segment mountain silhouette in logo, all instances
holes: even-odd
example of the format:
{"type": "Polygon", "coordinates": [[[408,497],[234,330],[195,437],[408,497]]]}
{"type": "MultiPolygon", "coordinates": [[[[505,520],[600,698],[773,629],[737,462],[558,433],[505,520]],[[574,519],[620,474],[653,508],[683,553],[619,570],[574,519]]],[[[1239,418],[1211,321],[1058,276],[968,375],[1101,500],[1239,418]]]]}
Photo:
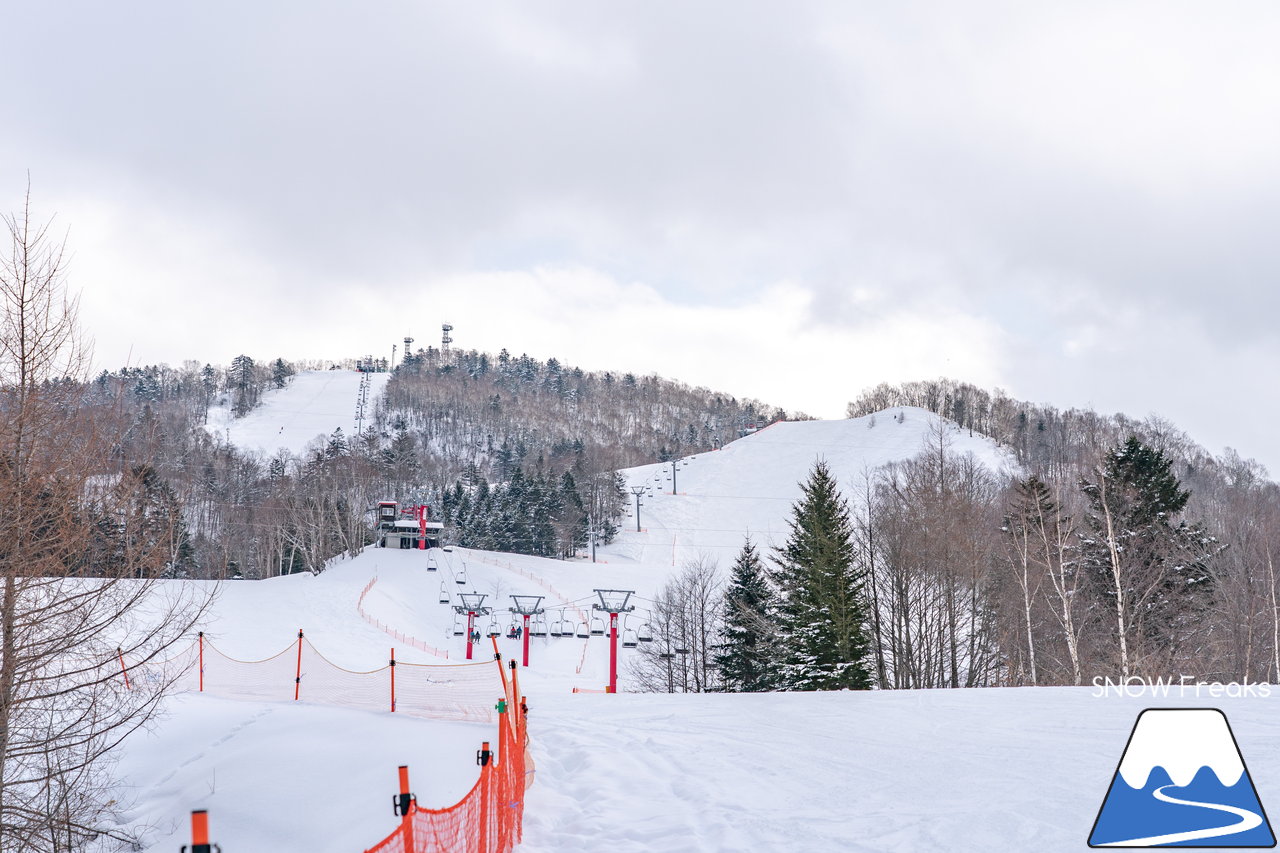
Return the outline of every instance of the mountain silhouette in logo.
{"type": "Polygon", "coordinates": [[[1176,847],[1223,848],[1274,847],[1277,843],[1225,717],[1218,709],[1147,709],[1140,714],[1088,841],[1091,847],[1176,847]]]}

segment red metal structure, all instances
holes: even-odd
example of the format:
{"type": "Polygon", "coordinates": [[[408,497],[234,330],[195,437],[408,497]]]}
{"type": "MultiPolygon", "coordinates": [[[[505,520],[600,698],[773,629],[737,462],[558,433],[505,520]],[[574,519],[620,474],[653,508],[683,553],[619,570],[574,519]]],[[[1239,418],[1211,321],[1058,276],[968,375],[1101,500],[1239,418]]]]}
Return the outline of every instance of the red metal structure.
{"type": "Polygon", "coordinates": [[[544,613],[544,609],[539,606],[544,596],[518,595],[510,595],[515,603],[515,607],[509,608],[510,612],[523,616],[523,667],[529,667],[530,627],[530,617],[544,613]]]}
{"type": "Polygon", "coordinates": [[[458,593],[462,604],[454,606],[455,612],[459,614],[466,612],[468,618],[466,640],[466,660],[472,660],[472,638],[474,634],[475,616],[480,615],[488,615],[492,612],[492,608],[482,606],[486,594],[472,593],[458,593]]]}
{"type": "Polygon", "coordinates": [[[595,589],[594,591],[600,599],[600,603],[592,605],[593,609],[610,613],[610,673],[607,693],[617,693],[617,668],[618,614],[635,610],[634,606],[628,606],[627,602],[634,591],[629,590],[595,589]]]}

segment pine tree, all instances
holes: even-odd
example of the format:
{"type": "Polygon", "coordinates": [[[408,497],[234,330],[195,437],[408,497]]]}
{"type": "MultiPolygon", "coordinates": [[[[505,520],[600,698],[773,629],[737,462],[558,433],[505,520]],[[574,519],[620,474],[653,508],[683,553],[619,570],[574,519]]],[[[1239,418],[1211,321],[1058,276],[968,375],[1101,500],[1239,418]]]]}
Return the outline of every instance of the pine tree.
{"type": "Polygon", "coordinates": [[[747,538],[733,565],[730,583],[724,597],[724,627],[721,651],[714,658],[715,665],[726,688],[733,692],[755,692],[771,690],[777,686],[776,653],[776,627],[774,620],[776,600],[765,576],[765,568],[753,543],[747,538]]]}
{"type": "Polygon", "coordinates": [[[1121,674],[1126,678],[1139,669],[1155,673],[1177,653],[1179,645],[1196,628],[1203,608],[1209,603],[1212,581],[1207,562],[1219,549],[1215,539],[1200,526],[1176,521],[1190,497],[1172,472],[1172,461],[1159,451],[1132,437],[1109,453],[1092,480],[1081,480],[1081,486],[1091,509],[1084,519],[1089,530],[1082,538],[1083,561],[1090,570],[1095,592],[1108,606],[1121,674]]]}
{"type": "Polygon", "coordinates": [[[819,460],[802,488],[803,498],[793,507],[788,542],[775,556],[778,565],[772,575],[782,595],[778,613],[782,688],[796,690],[869,689],[871,682],[866,663],[870,645],[867,634],[862,572],[855,567],[851,525],[848,508],[838,491],[836,483],[825,462],[819,460]]]}

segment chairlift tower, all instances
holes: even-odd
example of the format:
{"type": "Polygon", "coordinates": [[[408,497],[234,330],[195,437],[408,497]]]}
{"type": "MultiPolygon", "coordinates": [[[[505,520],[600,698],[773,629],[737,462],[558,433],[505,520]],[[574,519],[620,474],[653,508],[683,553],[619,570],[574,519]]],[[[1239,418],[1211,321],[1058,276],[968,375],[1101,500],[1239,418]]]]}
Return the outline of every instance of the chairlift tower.
{"type": "Polygon", "coordinates": [[[631,494],[635,497],[636,509],[636,531],[641,533],[640,513],[641,501],[641,497],[645,490],[645,486],[632,486],[629,490],[631,494]]]}
{"type": "Polygon", "coordinates": [[[516,605],[508,610],[523,617],[523,667],[529,667],[530,627],[530,617],[545,613],[544,609],[539,606],[544,597],[540,595],[536,596],[530,595],[509,595],[516,605]]]}
{"type": "Polygon", "coordinates": [[[492,608],[483,606],[483,601],[487,596],[483,594],[473,593],[459,593],[459,598],[463,603],[459,605],[454,605],[455,612],[459,614],[466,613],[468,618],[466,641],[466,660],[472,660],[472,638],[474,634],[474,624],[476,615],[491,615],[492,608]]]}
{"type": "Polygon", "coordinates": [[[619,613],[632,612],[636,607],[628,605],[629,597],[635,593],[631,590],[593,589],[600,600],[600,604],[592,604],[593,610],[608,612],[610,616],[610,677],[607,693],[617,693],[617,664],[618,618],[619,613]]]}
{"type": "Polygon", "coordinates": [[[448,365],[450,353],[450,344],[454,341],[450,334],[454,327],[448,323],[442,324],[441,353],[441,365],[448,365]]]}

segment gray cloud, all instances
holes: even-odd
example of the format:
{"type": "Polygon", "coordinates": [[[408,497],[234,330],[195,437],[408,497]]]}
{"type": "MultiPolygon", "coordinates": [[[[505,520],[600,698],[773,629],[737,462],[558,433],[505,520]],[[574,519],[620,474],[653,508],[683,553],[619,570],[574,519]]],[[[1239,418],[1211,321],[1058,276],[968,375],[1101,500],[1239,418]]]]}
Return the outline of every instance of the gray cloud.
{"type": "MultiPolygon", "coordinates": [[[[324,312],[399,286],[427,288],[472,272],[568,267],[596,270],[615,282],[642,282],[676,306],[757,306],[780,281],[809,293],[808,322],[823,335],[865,335],[913,315],[930,331],[952,315],[963,328],[999,327],[989,358],[1014,394],[1194,418],[1211,446],[1239,442],[1246,456],[1272,453],[1260,436],[1199,414],[1187,383],[1159,378],[1183,375],[1246,395],[1280,358],[1277,242],[1269,232],[1280,210],[1280,55],[1280,10],[1259,1],[1212,9],[1187,3],[980,4],[577,4],[313,3],[106,6],[85,0],[10,9],[1,30],[0,183],[15,198],[29,167],[36,189],[79,231],[77,280],[111,290],[88,301],[131,315],[175,282],[204,291],[195,299],[216,317],[220,290],[325,327],[324,312]]],[[[142,350],[173,360],[200,353],[172,353],[136,332],[142,350]]],[[[931,362],[941,374],[952,364],[942,346],[931,362]]],[[[743,337],[768,341],[768,328],[751,328],[743,337]]],[[[635,355],[601,351],[602,365],[635,355]]],[[[830,388],[834,400],[859,389],[830,388]]]]}

